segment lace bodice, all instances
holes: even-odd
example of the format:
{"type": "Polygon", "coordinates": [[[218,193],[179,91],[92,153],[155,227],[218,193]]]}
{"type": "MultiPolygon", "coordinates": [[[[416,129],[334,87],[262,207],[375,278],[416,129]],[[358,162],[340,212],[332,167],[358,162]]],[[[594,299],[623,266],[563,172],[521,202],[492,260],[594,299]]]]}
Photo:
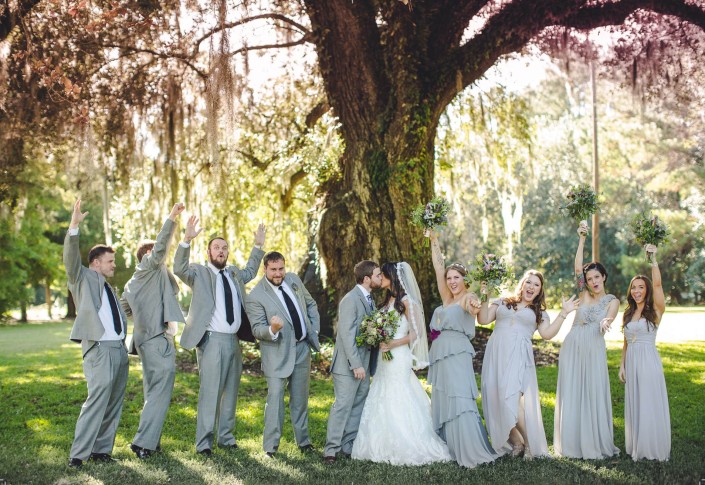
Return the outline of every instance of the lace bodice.
{"type": "Polygon", "coordinates": [[[616,299],[615,295],[606,294],[596,303],[588,305],[581,305],[577,311],[573,324],[573,326],[594,326],[599,328],[600,322],[607,316],[607,309],[611,301],[616,299]]]}

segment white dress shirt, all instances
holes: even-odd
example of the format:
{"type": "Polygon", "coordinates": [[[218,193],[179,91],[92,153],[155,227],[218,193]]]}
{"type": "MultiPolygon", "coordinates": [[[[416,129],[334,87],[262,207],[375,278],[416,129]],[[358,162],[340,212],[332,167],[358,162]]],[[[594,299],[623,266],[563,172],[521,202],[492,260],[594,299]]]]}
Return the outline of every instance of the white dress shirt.
{"type": "Polygon", "coordinates": [[[208,262],[208,267],[215,275],[216,280],[215,293],[215,309],[211,321],[208,326],[208,330],[221,333],[232,334],[237,333],[241,324],[241,304],[237,288],[227,271],[223,272],[230,287],[233,299],[233,308],[234,320],[232,324],[228,323],[226,317],[225,296],[224,292],[223,279],[218,268],[208,262]]]}
{"type": "MultiPolygon", "coordinates": [[[[305,340],[307,335],[306,325],[306,321],[303,315],[297,298],[293,291],[285,281],[282,281],[282,284],[280,285],[289,296],[294,304],[300,319],[302,330],[302,336],[300,342],[305,340]]],[[[265,279],[281,302],[283,307],[288,313],[288,308],[280,287],[273,284],[265,277],[265,279]]],[[[269,330],[271,335],[274,340],[278,340],[279,332],[273,333],[270,326],[269,330]]],[[[293,326],[293,320],[290,315],[290,319],[293,326]]]]}

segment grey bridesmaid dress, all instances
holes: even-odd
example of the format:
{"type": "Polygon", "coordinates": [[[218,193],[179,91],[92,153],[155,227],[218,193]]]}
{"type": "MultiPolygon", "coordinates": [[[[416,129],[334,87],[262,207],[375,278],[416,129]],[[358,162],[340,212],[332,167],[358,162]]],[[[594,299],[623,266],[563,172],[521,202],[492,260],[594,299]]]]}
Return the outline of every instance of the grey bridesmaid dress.
{"type": "Polygon", "coordinates": [[[661,359],[655,345],[657,328],[647,324],[646,320],[643,318],[625,325],[624,332],[627,343],[625,362],[626,381],[625,386],[625,439],[626,451],[635,461],[642,458],[664,461],[669,460],[671,444],[671,432],[669,406],[665,380],[661,359]]]}
{"type": "Polygon", "coordinates": [[[434,313],[431,323],[431,329],[440,331],[440,335],[434,340],[429,354],[430,366],[427,380],[432,386],[431,404],[434,430],[446,442],[453,458],[461,466],[472,468],[480,464],[494,461],[497,457],[489,442],[476,402],[478,391],[472,362],[475,352],[470,341],[475,335],[475,320],[457,304],[452,304],[445,307],[438,307],[434,313]]]}
{"type": "Polygon", "coordinates": [[[609,303],[617,298],[609,294],[603,296],[598,302],[590,305],[581,305],[577,312],[571,329],[563,343],[559,356],[559,365],[554,422],[554,450],[557,455],[566,457],[592,459],[601,459],[617,455],[620,450],[614,445],[613,434],[613,422],[610,387],[604,337],[600,330],[600,321],[606,317],[609,303]]]}

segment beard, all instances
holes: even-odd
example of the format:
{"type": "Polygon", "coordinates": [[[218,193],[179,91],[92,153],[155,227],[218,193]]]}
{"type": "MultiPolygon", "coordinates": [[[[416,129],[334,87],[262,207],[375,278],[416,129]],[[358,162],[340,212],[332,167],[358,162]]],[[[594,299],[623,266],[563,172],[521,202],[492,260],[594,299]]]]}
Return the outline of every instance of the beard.
{"type": "Polygon", "coordinates": [[[210,263],[214,266],[220,270],[224,269],[226,265],[226,260],[221,261],[217,261],[212,259],[210,259],[210,263]]]}

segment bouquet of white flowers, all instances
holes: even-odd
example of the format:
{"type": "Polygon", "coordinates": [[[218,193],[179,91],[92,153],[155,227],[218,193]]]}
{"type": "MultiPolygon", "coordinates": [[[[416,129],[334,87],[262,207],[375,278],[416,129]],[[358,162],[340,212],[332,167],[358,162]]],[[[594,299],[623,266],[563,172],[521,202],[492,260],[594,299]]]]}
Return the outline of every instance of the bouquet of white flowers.
{"type": "MultiPolygon", "coordinates": [[[[400,314],[393,308],[389,310],[378,310],[367,316],[363,320],[360,325],[360,332],[356,339],[357,346],[365,346],[374,347],[378,346],[382,343],[387,343],[392,340],[400,323],[400,314]]],[[[389,350],[382,355],[385,360],[391,360],[393,357],[389,350]]]]}

